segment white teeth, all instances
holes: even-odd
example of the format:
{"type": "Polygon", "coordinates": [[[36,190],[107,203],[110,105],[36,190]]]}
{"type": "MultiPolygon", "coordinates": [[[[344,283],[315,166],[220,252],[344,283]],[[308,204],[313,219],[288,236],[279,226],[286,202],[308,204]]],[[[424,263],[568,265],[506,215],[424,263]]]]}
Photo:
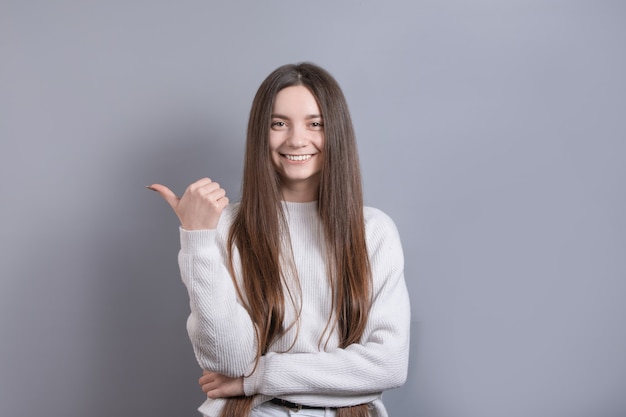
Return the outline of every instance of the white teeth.
{"type": "Polygon", "coordinates": [[[312,155],[285,155],[286,158],[292,161],[304,161],[310,159],[312,155]]]}

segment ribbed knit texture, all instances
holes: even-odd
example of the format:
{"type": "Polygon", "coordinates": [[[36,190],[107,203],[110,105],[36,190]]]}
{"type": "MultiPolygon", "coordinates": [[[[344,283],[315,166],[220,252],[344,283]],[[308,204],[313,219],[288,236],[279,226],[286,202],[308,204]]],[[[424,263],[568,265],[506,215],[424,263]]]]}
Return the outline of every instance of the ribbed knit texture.
{"type": "MultiPolygon", "coordinates": [[[[338,349],[338,332],[334,331],[326,344],[328,333],[324,334],[332,307],[331,292],[328,280],[322,226],[315,203],[284,203],[298,277],[290,277],[289,289],[294,296],[294,304],[286,294],[286,325],[291,325],[300,309],[300,321],[269,349],[253,372],[256,349],[255,333],[250,317],[239,301],[227,267],[226,242],[236,206],[231,205],[225,209],[216,230],[180,231],[181,243],[179,262],[182,278],[189,292],[191,313],[187,326],[197,360],[202,368],[232,376],[244,376],[245,395],[256,395],[255,404],[279,397],[296,403],[332,407],[371,403],[373,415],[383,417],[387,415],[381,400],[381,391],[402,385],[406,379],[409,345],[410,307],[403,272],[403,254],[397,230],[391,219],[377,209],[365,208],[366,238],[373,276],[373,305],[361,343],[338,349]]],[[[224,401],[208,399],[198,410],[206,416],[218,416],[224,401]]],[[[240,278],[239,256],[235,254],[236,275],[240,278]]]]}

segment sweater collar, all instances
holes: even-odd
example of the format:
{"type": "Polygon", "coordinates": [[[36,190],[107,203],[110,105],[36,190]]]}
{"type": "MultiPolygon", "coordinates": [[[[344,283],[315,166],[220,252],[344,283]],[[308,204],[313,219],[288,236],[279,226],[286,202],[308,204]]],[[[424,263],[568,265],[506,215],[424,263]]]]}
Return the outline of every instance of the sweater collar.
{"type": "Polygon", "coordinates": [[[318,201],[304,202],[296,202],[282,201],[283,208],[285,212],[291,215],[301,216],[306,215],[317,214],[318,210],[318,201]]]}

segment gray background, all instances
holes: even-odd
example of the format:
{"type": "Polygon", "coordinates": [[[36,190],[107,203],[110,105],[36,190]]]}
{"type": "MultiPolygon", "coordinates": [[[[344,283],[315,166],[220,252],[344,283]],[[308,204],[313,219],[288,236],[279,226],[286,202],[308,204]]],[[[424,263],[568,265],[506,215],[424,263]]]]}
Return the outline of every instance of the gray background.
{"type": "Polygon", "coordinates": [[[626,174],[626,3],[622,1],[493,0],[443,1],[241,1],[0,1],[0,257],[0,416],[7,417],[194,416],[203,396],[196,384],[199,374],[186,333],[187,297],[177,270],[177,220],[164,201],[143,186],[161,181],[181,194],[188,183],[207,175],[223,184],[234,201],[238,198],[246,123],[251,99],[262,79],[280,64],[309,60],[328,68],[343,86],[353,113],[363,166],[367,204],[381,208],[397,221],[406,253],[406,276],[412,297],[413,331],[408,384],[384,395],[392,416],[451,417],[622,417],[626,415],[626,200],[624,185],[626,174]]]}

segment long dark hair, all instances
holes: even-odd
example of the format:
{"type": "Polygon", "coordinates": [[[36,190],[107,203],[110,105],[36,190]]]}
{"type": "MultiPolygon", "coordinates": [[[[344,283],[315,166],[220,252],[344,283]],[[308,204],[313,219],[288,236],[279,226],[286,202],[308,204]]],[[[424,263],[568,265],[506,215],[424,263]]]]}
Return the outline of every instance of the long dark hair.
{"type": "MultiPolygon", "coordinates": [[[[318,210],[323,226],[335,321],[327,323],[327,336],[334,330],[338,330],[341,348],[360,341],[367,323],[371,301],[371,274],[366,245],[360,170],[354,132],[346,100],[337,82],[327,71],[310,63],[280,66],[266,78],[259,88],[253,101],[248,127],[241,202],[229,233],[229,255],[231,272],[234,278],[232,261],[234,246],[239,250],[242,266],[242,285],[235,284],[240,296],[254,323],[258,345],[257,362],[274,340],[284,334],[285,296],[283,290],[284,268],[281,264],[281,233],[287,230],[282,204],[280,179],[272,164],[268,142],[272,108],[278,92],[287,87],[301,85],[307,88],[316,99],[324,120],[324,156],[318,198],[318,210]]],[[[222,412],[222,417],[240,417],[248,415],[252,402],[252,397],[229,398],[222,412]]],[[[338,417],[354,417],[367,416],[367,405],[339,408],[338,417]]]]}

